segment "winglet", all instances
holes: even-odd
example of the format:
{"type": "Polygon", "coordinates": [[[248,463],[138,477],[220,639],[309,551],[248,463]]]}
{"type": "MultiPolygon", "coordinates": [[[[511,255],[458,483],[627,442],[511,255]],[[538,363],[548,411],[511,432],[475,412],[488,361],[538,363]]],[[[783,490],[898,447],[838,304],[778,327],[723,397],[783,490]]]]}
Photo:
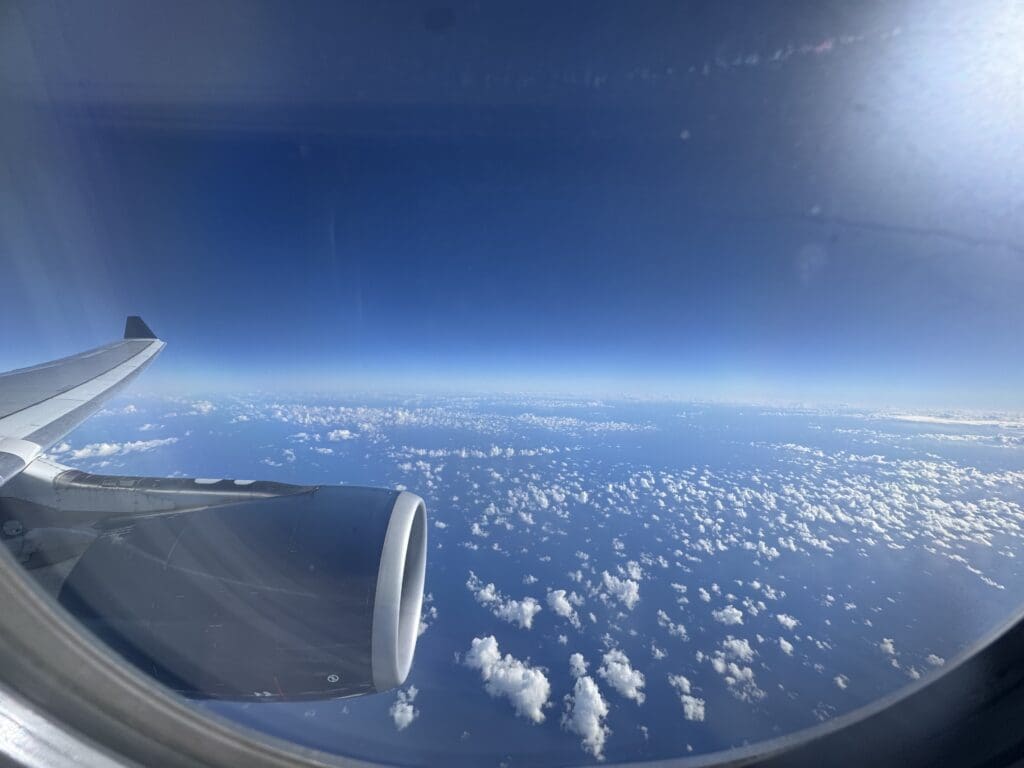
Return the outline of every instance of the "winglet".
{"type": "Polygon", "coordinates": [[[140,316],[128,316],[126,322],[124,336],[125,339],[155,339],[157,337],[140,316]]]}

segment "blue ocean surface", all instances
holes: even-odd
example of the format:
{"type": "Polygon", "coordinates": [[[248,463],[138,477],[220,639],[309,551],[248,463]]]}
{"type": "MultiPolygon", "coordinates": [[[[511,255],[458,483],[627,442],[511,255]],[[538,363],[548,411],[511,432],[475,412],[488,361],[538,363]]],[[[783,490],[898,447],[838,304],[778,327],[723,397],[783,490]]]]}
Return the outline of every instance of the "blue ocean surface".
{"type": "Polygon", "coordinates": [[[404,686],[386,694],[316,703],[201,703],[197,706],[268,733],[331,752],[410,765],[549,765],[649,759],[711,752],[795,731],[840,715],[938,671],[1020,608],[1024,475],[1024,423],[1015,419],[661,402],[611,402],[534,397],[295,397],[254,395],[208,398],[123,397],[70,436],[52,455],[71,466],[104,473],[273,479],[282,482],[375,485],[410,489],[426,499],[430,523],[426,597],[414,667],[404,686]]]}

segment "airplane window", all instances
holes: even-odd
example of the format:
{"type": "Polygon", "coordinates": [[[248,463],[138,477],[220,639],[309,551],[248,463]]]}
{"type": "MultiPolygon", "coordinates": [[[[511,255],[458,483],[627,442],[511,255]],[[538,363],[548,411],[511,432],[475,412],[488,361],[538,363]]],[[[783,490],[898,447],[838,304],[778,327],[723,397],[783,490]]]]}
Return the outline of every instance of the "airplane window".
{"type": "Polygon", "coordinates": [[[1024,550],[1024,5],[1018,2],[603,3],[101,3],[4,4],[0,14],[0,328],[0,473],[0,539],[45,594],[132,667],[184,698],[198,711],[325,753],[406,765],[579,765],[708,755],[824,724],[938,676],[1021,608],[1024,550]]]}

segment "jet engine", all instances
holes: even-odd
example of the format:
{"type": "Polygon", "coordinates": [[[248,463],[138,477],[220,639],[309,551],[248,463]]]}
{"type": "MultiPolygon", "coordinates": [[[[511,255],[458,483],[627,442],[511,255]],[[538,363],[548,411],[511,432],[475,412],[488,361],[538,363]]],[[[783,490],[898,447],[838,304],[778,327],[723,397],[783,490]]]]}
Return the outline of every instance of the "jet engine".
{"type": "Polygon", "coordinates": [[[426,512],[422,499],[406,491],[344,486],[297,486],[266,482],[96,476],[41,459],[3,488],[0,509],[5,543],[75,617],[130,662],[172,689],[190,697],[241,700],[295,700],[333,698],[386,690],[403,684],[413,661],[423,597],[427,538],[426,512]]]}

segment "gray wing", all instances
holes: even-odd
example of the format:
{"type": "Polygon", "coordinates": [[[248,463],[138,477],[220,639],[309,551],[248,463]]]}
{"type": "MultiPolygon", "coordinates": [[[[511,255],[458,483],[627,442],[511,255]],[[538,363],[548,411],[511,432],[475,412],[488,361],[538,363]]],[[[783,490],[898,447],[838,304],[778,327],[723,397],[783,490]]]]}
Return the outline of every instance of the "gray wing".
{"type": "Polygon", "coordinates": [[[0,375],[0,486],[19,473],[32,461],[91,415],[137,375],[165,346],[139,317],[128,317],[124,339],[69,357],[0,375]]]}
{"type": "MultiPolygon", "coordinates": [[[[427,547],[427,521],[423,500],[407,491],[339,486],[299,486],[245,481],[97,476],[62,466],[39,454],[84,420],[151,361],[164,345],[139,318],[129,318],[123,340],[79,355],[0,376],[0,552],[0,572],[5,548],[61,605],[127,661],[179,693],[196,698],[293,701],[341,697],[386,690],[404,683],[411,667],[421,616],[427,547]]],[[[24,623],[5,612],[2,627],[24,623]]],[[[0,575],[0,602],[5,585],[0,575]]]]}

